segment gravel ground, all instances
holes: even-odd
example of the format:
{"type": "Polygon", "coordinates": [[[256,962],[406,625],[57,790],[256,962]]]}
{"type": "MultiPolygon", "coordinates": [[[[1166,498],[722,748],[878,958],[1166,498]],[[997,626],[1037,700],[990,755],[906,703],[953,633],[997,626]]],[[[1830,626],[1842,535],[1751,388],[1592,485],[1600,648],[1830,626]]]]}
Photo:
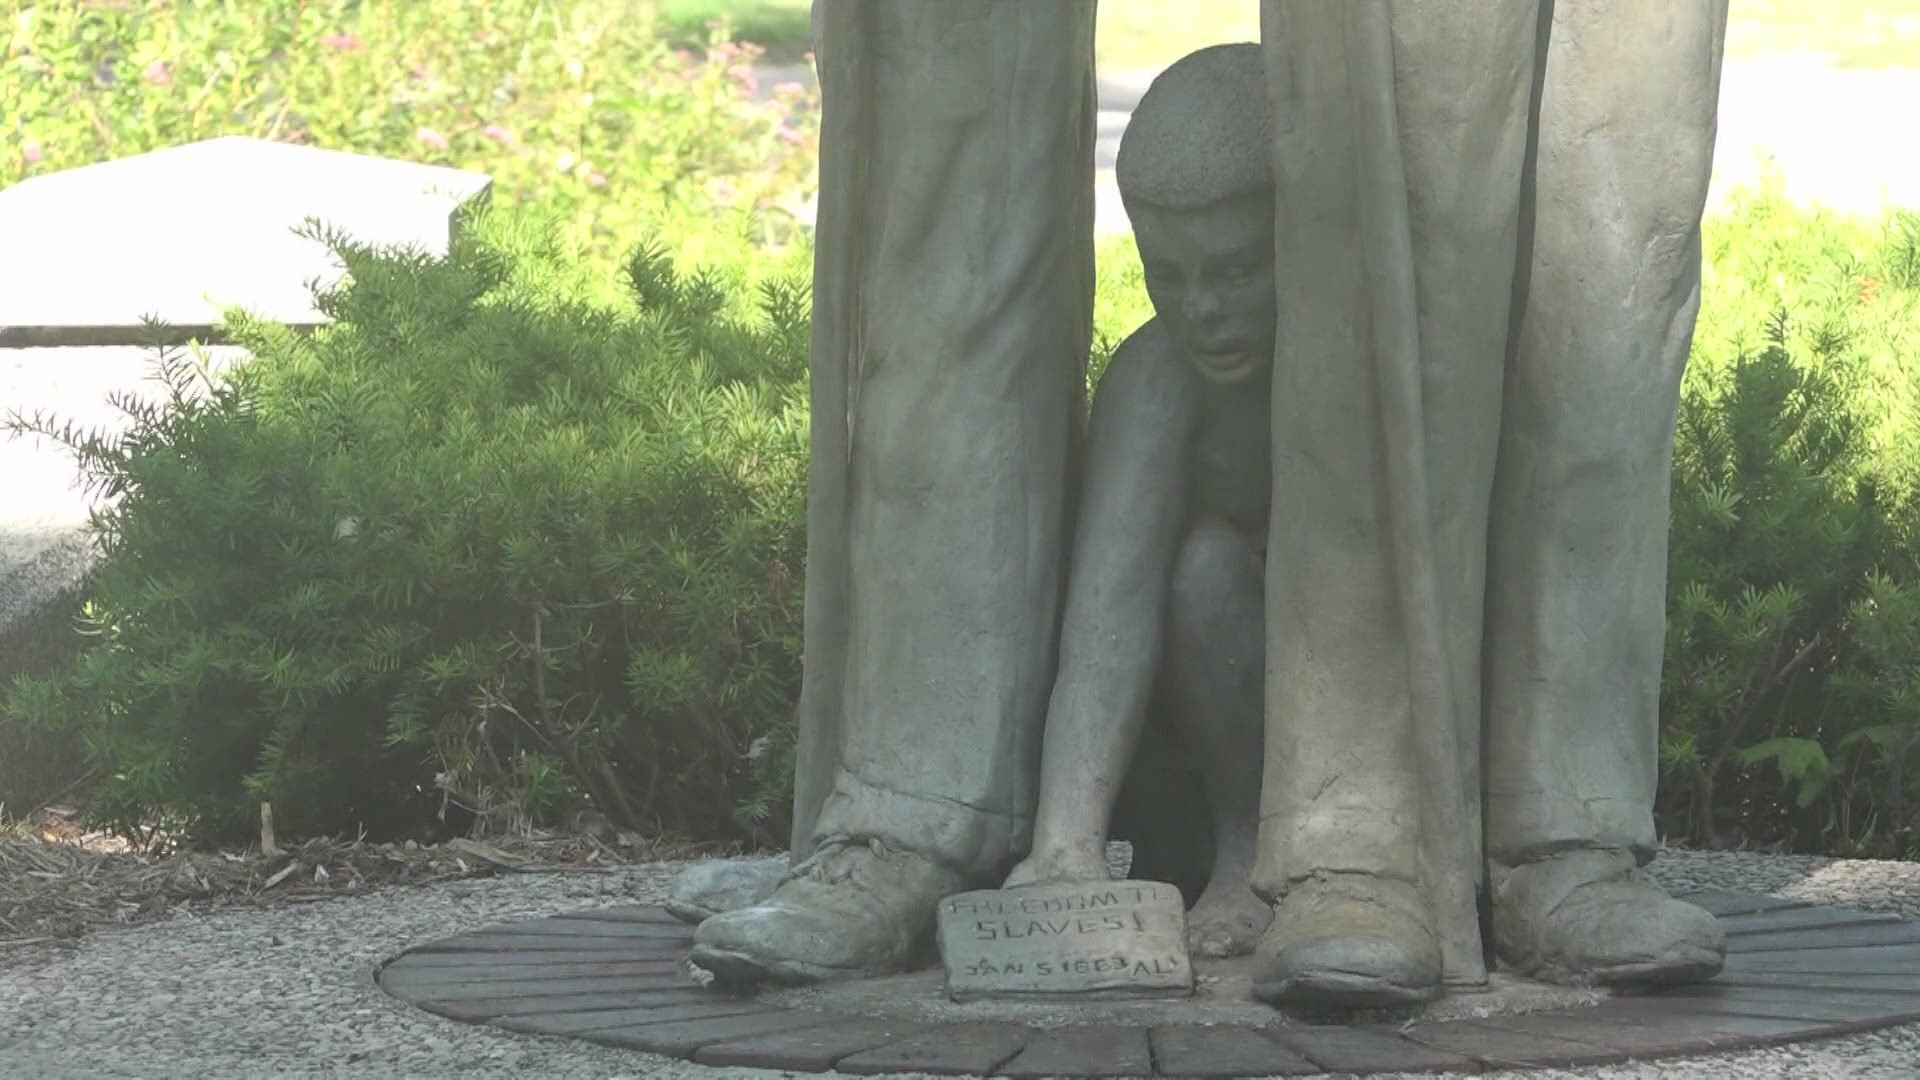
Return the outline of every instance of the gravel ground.
{"type": "MultiPolygon", "coordinates": [[[[35,947],[0,955],[0,1077],[444,1077],[465,1080],[499,1077],[777,1077],[772,1071],[712,1069],[576,1041],[520,1035],[444,1020],[388,998],[371,981],[378,961],[414,943],[496,922],[618,903],[657,902],[682,863],[667,862],[600,873],[531,874],[387,891],[361,897],[179,918],[134,930],[98,933],[69,951],[35,947]]],[[[1671,852],[1656,862],[1654,871],[1669,888],[1714,887],[1770,892],[1816,901],[1844,903],[1920,917],[1920,865],[1742,854],[1671,852]]],[[[1920,1072],[1920,1025],[1871,1034],[1740,1054],[1585,1070],[1531,1072],[1528,1076],[1593,1078],[1862,1077],[1910,1078],[1920,1072]]]]}

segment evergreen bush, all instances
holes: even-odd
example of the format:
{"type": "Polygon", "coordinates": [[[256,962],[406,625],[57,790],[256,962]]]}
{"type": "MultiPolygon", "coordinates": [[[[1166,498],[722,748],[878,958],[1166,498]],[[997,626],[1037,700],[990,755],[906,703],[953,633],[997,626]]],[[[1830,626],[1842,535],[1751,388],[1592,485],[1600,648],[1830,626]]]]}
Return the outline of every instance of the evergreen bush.
{"type": "Polygon", "coordinates": [[[808,299],[797,260],[766,270],[756,286],[739,269],[684,274],[655,246],[632,257],[624,302],[593,299],[571,251],[492,213],[440,260],[324,237],[348,266],[347,283],[320,298],[333,324],[308,336],[239,318],[233,328],[252,359],[218,373],[177,349],[156,356],[164,401],[121,401],[134,423],[122,438],[80,431],[45,416],[12,423],[72,448],[93,488],[115,499],[95,521],[107,553],[83,616],[93,644],[68,671],[16,681],[4,706],[29,727],[79,726],[102,776],[87,803],[94,818],[130,831],[158,821],[207,838],[247,835],[267,801],[285,833],[399,834],[547,820],[583,804],[648,834],[767,837],[784,809],[800,648],[808,299]]]}
{"type": "Polygon", "coordinates": [[[1920,746],[1920,418],[1920,217],[1900,213],[1875,226],[1793,207],[1770,185],[1708,224],[1704,300],[1676,429],[1663,712],[1661,826],[1670,836],[1701,845],[1753,844],[1838,855],[1915,855],[1913,755],[1920,746]]]}

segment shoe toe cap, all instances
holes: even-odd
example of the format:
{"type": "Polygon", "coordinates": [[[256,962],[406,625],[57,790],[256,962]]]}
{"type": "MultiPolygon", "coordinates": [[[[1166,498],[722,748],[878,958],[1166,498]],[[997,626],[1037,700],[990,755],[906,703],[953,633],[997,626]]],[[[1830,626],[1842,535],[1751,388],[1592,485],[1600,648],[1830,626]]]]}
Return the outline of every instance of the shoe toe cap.
{"type": "Polygon", "coordinates": [[[1717,975],[1724,962],[1726,935],[1716,919],[1704,910],[1672,898],[1648,886],[1624,882],[1592,885],[1555,912],[1546,929],[1547,947],[1542,950],[1551,967],[1606,984],[1691,982],[1717,975]]]}

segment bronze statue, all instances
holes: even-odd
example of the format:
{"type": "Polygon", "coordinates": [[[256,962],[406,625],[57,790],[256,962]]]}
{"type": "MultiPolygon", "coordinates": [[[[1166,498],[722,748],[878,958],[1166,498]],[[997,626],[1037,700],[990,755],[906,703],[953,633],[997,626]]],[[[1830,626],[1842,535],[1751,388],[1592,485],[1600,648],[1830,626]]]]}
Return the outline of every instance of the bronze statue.
{"type": "Polygon", "coordinates": [[[1091,306],[1092,4],[972,0],[818,1],[816,11],[825,121],[816,295],[807,652],[794,866],[766,901],[711,917],[697,930],[695,960],[727,979],[817,979],[896,970],[918,961],[940,895],[999,882],[1103,875],[1107,823],[1134,739],[1170,686],[1196,742],[1227,763],[1208,792],[1219,857],[1194,919],[1202,948],[1241,949],[1259,921],[1235,895],[1250,842],[1253,889],[1273,905],[1255,992],[1279,1004],[1394,1005],[1485,981],[1489,954],[1511,971],[1563,982],[1678,982],[1714,974],[1725,946],[1710,916],[1664,895],[1636,870],[1651,854],[1671,427],[1698,300],[1699,248],[1726,16],[1725,1],[1491,0],[1471,5],[1263,0],[1260,89],[1248,45],[1200,54],[1167,72],[1156,111],[1143,102],[1129,201],[1158,314],[1123,349],[1099,392],[1084,466],[1078,398],[1091,306]],[[1254,787],[1245,687],[1220,672],[1262,665],[1258,834],[1240,817],[1254,787]],[[1264,128],[1271,201],[1255,196],[1240,138],[1264,128]],[[1214,78],[1238,84],[1246,117],[1219,106],[1214,78]],[[1084,490],[1070,546],[1068,493],[1078,474],[1084,490]],[[1242,330],[1256,308],[1276,315],[1260,335],[1242,330]],[[1163,126],[1152,112],[1184,107],[1194,119],[1163,126]],[[1257,579],[1262,619],[1245,611],[1257,579]]]}

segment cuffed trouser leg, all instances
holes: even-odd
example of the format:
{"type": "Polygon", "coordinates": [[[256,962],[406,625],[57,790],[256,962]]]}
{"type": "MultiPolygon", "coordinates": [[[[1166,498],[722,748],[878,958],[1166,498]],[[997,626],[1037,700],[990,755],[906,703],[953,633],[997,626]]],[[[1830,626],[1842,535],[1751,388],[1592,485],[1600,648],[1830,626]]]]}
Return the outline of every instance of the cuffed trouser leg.
{"type": "Polygon", "coordinates": [[[1094,105],[1091,1],[1032,3],[1011,0],[823,1],[816,12],[825,116],[816,301],[806,685],[801,710],[800,844],[836,836],[876,837],[986,880],[1005,870],[1029,843],[1042,726],[1052,675],[1073,454],[1084,407],[1084,369],[1091,335],[1094,105]]]}
{"type": "Polygon", "coordinates": [[[1517,246],[1519,196],[1540,30],[1536,0],[1504,0],[1467,5],[1267,0],[1263,25],[1275,111],[1279,316],[1274,395],[1273,502],[1268,584],[1267,752],[1258,887],[1274,896],[1309,878],[1342,873],[1408,883],[1435,911],[1428,917],[1450,979],[1472,982],[1484,976],[1474,897],[1479,878],[1480,637],[1487,529],[1517,246]]]}
{"type": "Polygon", "coordinates": [[[1507,384],[1494,507],[1487,631],[1487,802],[1489,855],[1513,865],[1569,848],[1610,847],[1651,855],[1664,627],[1671,454],[1677,400],[1700,296],[1700,226],[1711,168],[1726,1],[1560,0],[1553,11],[1541,99],[1531,205],[1531,258],[1521,284],[1521,315],[1507,384]]]}

